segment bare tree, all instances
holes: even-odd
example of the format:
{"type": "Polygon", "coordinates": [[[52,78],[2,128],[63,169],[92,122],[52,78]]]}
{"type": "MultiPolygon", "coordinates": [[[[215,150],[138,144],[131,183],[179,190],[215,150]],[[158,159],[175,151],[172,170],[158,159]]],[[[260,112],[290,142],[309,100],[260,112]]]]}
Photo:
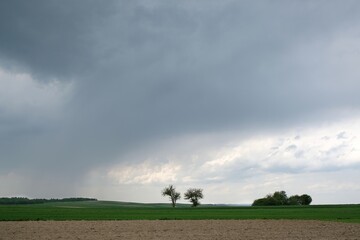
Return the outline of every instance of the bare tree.
{"type": "Polygon", "coordinates": [[[184,195],[184,199],[188,200],[193,204],[192,207],[196,207],[196,206],[200,205],[199,199],[202,199],[204,197],[202,192],[203,190],[201,189],[191,188],[187,190],[187,191],[184,195]]]}
{"type": "Polygon", "coordinates": [[[162,192],[162,195],[165,196],[169,196],[170,199],[172,203],[172,206],[175,207],[176,205],[176,201],[180,199],[181,198],[181,194],[178,192],[176,192],[175,187],[173,185],[169,185],[169,187],[164,188],[162,192]]]}

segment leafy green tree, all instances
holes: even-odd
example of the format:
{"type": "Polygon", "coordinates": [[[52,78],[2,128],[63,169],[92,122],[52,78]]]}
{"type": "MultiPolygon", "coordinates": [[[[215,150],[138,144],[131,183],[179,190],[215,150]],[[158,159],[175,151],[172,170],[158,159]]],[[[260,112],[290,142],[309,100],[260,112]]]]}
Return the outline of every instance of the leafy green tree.
{"type": "Polygon", "coordinates": [[[272,196],[268,196],[264,198],[257,199],[253,202],[252,206],[276,206],[277,204],[277,202],[272,196]]]}
{"type": "Polygon", "coordinates": [[[294,195],[290,197],[288,201],[289,205],[302,205],[301,200],[299,195],[294,195]]]}
{"type": "Polygon", "coordinates": [[[311,205],[309,204],[313,201],[312,200],[311,196],[307,195],[308,194],[304,194],[300,196],[300,199],[301,205],[311,205]]]}
{"type": "Polygon", "coordinates": [[[274,198],[277,203],[277,205],[287,205],[288,203],[288,199],[287,195],[285,191],[279,191],[275,192],[272,196],[274,198]]]}
{"type": "Polygon", "coordinates": [[[180,199],[181,198],[181,194],[178,192],[176,192],[175,187],[173,185],[169,185],[169,186],[163,189],[162,194],[164,196],[169,196],[170,199],[172,203],[172,206],[175,207],[176,205],[176,201],[180,199]]]}
{"type": "Polygon", "coordinates": [[[184,195],[184,199],[188,200],[192,203],[192,207],[196,207],[196,206],[200,205],[199,199],[202,199],[204,196],[202,192],[203,190],[201,189],[191,188],[187,190],[187,191],[184,195]]]}
{"type": "Polygon", "coordinates": [[[312,200],[311,196],[307,195],[308,194],[304,194],[300,196],[298,195],[291,196],[289,199],[289,205],[311,205],[309,204],[313,201],[312,200]]]}

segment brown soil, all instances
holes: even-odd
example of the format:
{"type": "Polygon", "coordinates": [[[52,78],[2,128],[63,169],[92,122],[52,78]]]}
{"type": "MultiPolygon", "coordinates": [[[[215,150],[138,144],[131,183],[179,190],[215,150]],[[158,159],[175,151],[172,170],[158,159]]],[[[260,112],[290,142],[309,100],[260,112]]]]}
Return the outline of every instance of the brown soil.
{"type": "Polygon", "coordinates": [[[107,239],[185,239],[187,240],[192,239],[318,239],[360,239],[360,224],[353,224],[332,222],[287,220],[193,220],[165,221],[160,221],[59,221],[17,222],[0,222],[0,240],[17,239],[25,240],[64,239],[94,239],[98,240],[107,239]]]}

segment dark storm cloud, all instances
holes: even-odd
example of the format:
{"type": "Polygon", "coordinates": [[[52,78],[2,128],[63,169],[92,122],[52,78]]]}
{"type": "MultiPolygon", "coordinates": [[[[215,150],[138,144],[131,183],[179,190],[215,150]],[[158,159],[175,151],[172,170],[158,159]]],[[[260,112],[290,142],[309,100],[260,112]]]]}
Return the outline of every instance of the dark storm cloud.
{"type": "MultiPolygon", "coordinates": [[[[337,59],[327,49],[333,45],[333,40],[345,33],[355,36],[359,33],[360,19],[357,13],[360,8],[358,1],[303,1],[226,1],[222,3],[215,1],[152,1],[37,1],[0,1],[0,31],[0,50],[2,67],[25,69],[42,81],[55,78],[61,81],[73,81],[75,85],[74,95],[64,111],[61,121],[47,125],[45,130],[33,134],[25,131],[11,132],[14,142],[8,142],[8,134],[0,138],[6,147],[2,153],[8,165],[29,164],[48,164],[48,168],[72,163],[70,169],[81,169],[92,163],[104,164],[115,159],[121,159],[122,153],[138,148],[143,144],[163,138],[195,132],[214,132],[232,129],[256,129],[287,126],[296,123],[310,122],[320,117],[329,117],[326,113],[334,110],[359,107],[358,95],[359,83],[356,78],[359,74],[358,70],[345,68],[346,58],[337,59]]],[[[349,57],[356,58],[352,51],[349,57]]]]}
{"type": "Polygon", "coordinates": [[[30,70],[34,74],[44,75],[60,78],[72,76],[75,73],[80,73],[88,71],[87,69],[92,66],[93,62],[91,59],[95,58],[91,49],[94,45],[93,38],[93,32],[102,22],[103,17],[112,13],[112,1],[108,1],[104,4],[98,1],[58,1],[54,0],[46,1],[42,0],[28,1],[6,1],[0,2],[0,28],[3,34],[0,37],[0,51],[2,56],[2,60],[9,61],[9,65],[15,63],[30,70]]]}

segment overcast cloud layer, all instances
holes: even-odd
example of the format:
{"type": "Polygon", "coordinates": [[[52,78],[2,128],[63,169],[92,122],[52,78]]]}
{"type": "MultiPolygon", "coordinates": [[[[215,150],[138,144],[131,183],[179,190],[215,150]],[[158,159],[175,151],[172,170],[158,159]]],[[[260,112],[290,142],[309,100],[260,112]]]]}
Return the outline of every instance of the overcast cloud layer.
{"type": "Polygon", "coordinates": [[[167,201],[160,196],[161,189],[172,182],[182,191],[189,187],[203,187],[205,192],[205,202],[250,203],[256,198],[278,190],[285,190],[290,194],[309,193],[316,203],[360,203],[360,197],[360,100],[359,96],[360,86],[360,1],[200,1],[69,1],[39,0],[29,1],[5,0],[0,2],[0,111],[0,196],[54,197],[83,196],[105,199],[144,202],[167,201]]]}

